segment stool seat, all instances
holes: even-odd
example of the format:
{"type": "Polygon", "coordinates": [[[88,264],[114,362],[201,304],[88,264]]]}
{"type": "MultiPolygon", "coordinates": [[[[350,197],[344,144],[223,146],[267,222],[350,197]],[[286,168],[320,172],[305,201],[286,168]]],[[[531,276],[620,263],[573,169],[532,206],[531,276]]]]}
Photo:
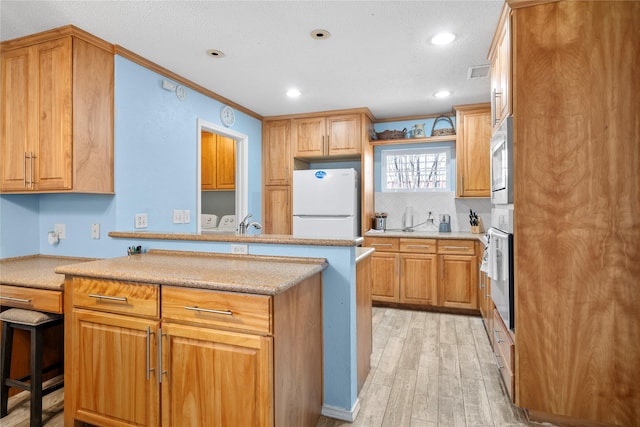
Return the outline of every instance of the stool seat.
{"type": "Polygon", "coordinates": [[[62,318],[62,315],[58,314],[47,313],[30,310],[15,308],[13,308],[0,313],[0,321],[14,323],[31,326],[36,326],[62,318]]]}
{"type": "Polygon", "coordinates": [[[62,367],[62,364],[57,364],[44,371],[42,364],[44,330],[62,324],[64,319],[62,315],[47,313],[31,310],[12,308],[0,313],[0,321],[2,321],[2,335],[0,353],[0,386],[1,390],[0,407],[0,417],[6,416],[8,412],[8,392],[10,387],[30,391],[31,395],[30,416],[30,427],[42,427],[42,397],[62,387],[64,382],[55,383],[43,389],[42,385],[44,372],[54,368],[62,367]],[[10,378],[11,363],[13,344],[14,329],[22,329],[30,332],[30,373],[26,377],[15,379],[10,378]]]}

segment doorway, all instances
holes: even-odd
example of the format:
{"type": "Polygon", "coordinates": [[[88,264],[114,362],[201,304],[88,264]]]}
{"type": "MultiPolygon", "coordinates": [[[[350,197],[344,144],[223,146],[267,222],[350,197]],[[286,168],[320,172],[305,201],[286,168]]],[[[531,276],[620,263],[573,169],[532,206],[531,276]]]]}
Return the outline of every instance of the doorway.
{"type": "Polygon", "coordinates": [[[197,232],[201,233],[203,229],[203,213],[216,215],[219,221],[223,215],[233,215],[240,220],[247,214],[248,206],[248,136],[198,118],[197,125],[198,144],[197,155],[197,232]],[[224,158],[228,158],[227,154],[221,153],[229,153],[229,143],[235,144],[235,173],[235,179],[224,179],[225,173],[221,174],[219,189],[213,189],[211,182],[205,182],[207,190],[203,190],[203,167],[206,173],[210,171],[210,165],[203,165],[203,154],[211,150],[212,144],[208,138],[216,138],[220,141],[221,165],[224,164],[224,158]],[[235,181],[235,185],[230,185],[230,181],[235,181]]]}

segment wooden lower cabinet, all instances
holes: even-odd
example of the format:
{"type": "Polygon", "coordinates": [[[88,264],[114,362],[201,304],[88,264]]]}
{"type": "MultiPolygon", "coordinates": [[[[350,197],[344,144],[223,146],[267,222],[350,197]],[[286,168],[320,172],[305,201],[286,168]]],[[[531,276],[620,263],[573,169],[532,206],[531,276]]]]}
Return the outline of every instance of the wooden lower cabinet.
{"type": "Polygon", "coordinates": [[[271,359],[273,338],[269,337],[178,324],[164,323],[163,327],[162,362],[163,375],[162,382],[162,425],[177,427],[186,425],[199,426],[266,426],[272,424],[272,368],[271,359]]]}
{"type": "Polygon", "coordinates": [[[74,335],[72,351],[75,362],[74,380],[72,384],[73,396],[71,403],[74,419],[98,426],[158,426],[160,406],[155,354],[157,336],[154,332],[159,329],[159,320],[150,320],[116,314],[77,309],[73,311],[74,325],[74,335]]]}
{"type": "Polygon", "coordinates": [[[86,423],[97,426],[121,427],[132,426],[260,426],[316,425],[322,403],[322,332],[321,309],[321,277],[319,273],[284,292],[273,296],[79,278],[66,278],[65,289],[69,296],[65,303],[72,315],[65,323],[66,344],[71,351],[65,362],[65,426],[86,423]]]}
{"type": "Polygon", "coordinates": [[[372,298],[374,301],[399,302],[399,254],[395,253],[379,252],[375,252],[372,256],[372,298]]]}
{"type": "Polygon", "coordinates": [[[374,302],[381,302],[472,310],[478,310],[478,277],[475,244],[473,240],[430,239],[424,238],[372,237],[366,236],[365,246],[374,247],[376,251],[372,256],[372,297],[374,302]]]}
{"type": "Polygon", "coordinates": [[[439,255],[440,259],[439,303],[442,307],[466,309],[476,310],[478,308],[477,291],[477,262],[475,256],[459,255],[439,255]]]}
{"type": "Polygon", "coordinates": [[[410,304],[433,305],[437,305],[437,255],[421,254],[410,254],[400,253],[401,272],[400,279],[400,302],[410,304]]]}

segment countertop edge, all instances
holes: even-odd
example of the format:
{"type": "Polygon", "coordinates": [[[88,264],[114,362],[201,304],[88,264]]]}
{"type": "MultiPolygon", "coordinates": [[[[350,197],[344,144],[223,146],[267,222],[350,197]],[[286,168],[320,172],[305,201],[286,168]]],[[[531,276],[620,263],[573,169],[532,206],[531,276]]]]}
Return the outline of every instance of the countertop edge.
{"type": "Polygon", "coordinates": [[[360,247],[362,248],[357,248],[356,254],[356,264],[357,264],[361,261],[369,257],[375,252],[375,248],[369,247],[360,247]]]}
{"type": "Polygon", "coordinates": [[[172,232],[132,232],[110,231],[107,236],[115,238],[166,240],[202,241],[215,242],[249,243],[272,244],[307,245],[316,246],[360,246],[364,241],[363,237],[343,238],[304,237],[302,236],[262,234],[250,235],[226,234],[171,233],[172,232]]]}
{"type": "Polygon", "coordinates": [[[279,294],[300,283],[312,276],[321,272],[329,266],[325,258],[305,258],[251,255],[224,254],[197,252],[162,250],[153,250],[145,254],[139,254],[104,260],[110,263],[124,261],[132,257],[142,257],[158,255],[177,257],[207,257],[212,259],[221,258],[242,261],[270,261],[283,264],[308,264],[308,268],[303,272],[288,280],[283,279],[277,286],[262,286],[258,283],[244,284],[211,281],[194,278],[190,278],[188,274],[173,276],[162,276],[162,273],[152,274],[142,271],[108,269],[100,265],[67,265],[55,268],[55,272],[69,276],[124,281],[138,283],[233,292],[259,294],[272,296],[279,294]]]}

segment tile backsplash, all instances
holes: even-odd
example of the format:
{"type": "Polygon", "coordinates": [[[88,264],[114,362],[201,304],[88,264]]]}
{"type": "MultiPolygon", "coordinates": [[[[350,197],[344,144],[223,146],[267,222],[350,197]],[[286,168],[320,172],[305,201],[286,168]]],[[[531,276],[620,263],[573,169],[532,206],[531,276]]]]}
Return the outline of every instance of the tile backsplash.
{"type": "Polygon", "coordinates": [[[484,230],[490,228],[491,212],[490,198],[465,199],[461,198],[455,198],[455,192],[436,192],[432,193],[416,192],[375,192],[375,212],[384,212],[388,214],[386,225],[386,230],[401,230],[405,225],[404,221],[406,212],[413,212],[413,222],[415,231],[437,231],[439,224],[439,215],[444,214],[450,215],[452,232],[470,232],[469,213],[470,208],[480,216],[484,230]],[[433,225],[427,224],[427,220],[429,211],[434,220],[433,225]]]}

